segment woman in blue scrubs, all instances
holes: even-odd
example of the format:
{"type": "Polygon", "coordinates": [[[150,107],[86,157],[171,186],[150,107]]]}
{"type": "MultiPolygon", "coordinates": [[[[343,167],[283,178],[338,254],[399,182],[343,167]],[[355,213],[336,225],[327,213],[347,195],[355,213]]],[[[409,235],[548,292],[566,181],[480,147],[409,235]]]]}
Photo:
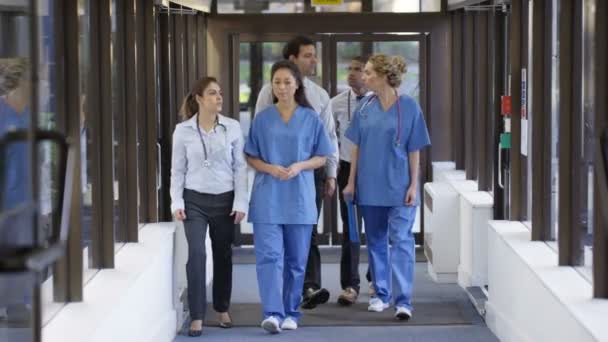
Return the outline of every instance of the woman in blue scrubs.
{"type": "Polygon", "coordinates": [[[317,211],[315,201],[314,169],[324,166],[327,158],[334,151],[318,114],[312,109],[305,97],[300,73],[296,65],[288,61],[281,61],[274,64],[271,70],[272,90],[275,104],[260,112],[255,116],[245,148],[248,162],[256,170],[249,210],[249,222],[253,223],[257,275],[264,319],[261,326],[270,333],[296,329],[301,314],[298,309],[300,303],[313,223],[317,222],[317,211]]]}
{"type": "Polygon", "coordinates": [[[354,144],[351,160],[351,172],[348,184],[343,192],[345,196],[355,196],[365,222],[369,256],[376,294],[370,301],[368,310],[380,312],[389,307],[392,298],[396,309],[395,318],[408,321],[412,315],[411,297],[414,273],[415,255],[415,243],[412,231],[418,204],[418,183],[420,150],[430,144],[427,128],[419,104],[412,98],[406,95],[398,95],[397,89],[406,70],[405,60],[399,56],[390,57],[382,54],[378,54],[371,57],[365,66],[363,77],[366,87],[375,93],[362,99],[346,135],[354,144]],[[389,235],[392,248],[389,256],[389,235]],[[391,292],[391,272],[394,288],[391,292]]]}

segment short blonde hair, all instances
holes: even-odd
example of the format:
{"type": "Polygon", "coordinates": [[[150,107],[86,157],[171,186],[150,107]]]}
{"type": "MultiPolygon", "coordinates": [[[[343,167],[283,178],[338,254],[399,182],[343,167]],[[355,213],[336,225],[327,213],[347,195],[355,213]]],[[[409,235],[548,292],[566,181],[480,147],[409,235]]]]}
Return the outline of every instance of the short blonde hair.
{"type": "Polygon", "coordinates": [[[28,62],[26,58],[19,57],[17,58],[0,58],[0,96],[4,96],[13,90],[19,87],[21,83],[25,77],[29,68],[28,62]]]}
{"type": "Polygon", "coordinates": [[[406,62],[404,58],[400,56],[388,56],[384,54],[376,54],[371,56],[368,61],[372,66],[375,72],[381,75],[386,75],[388,84],[392,87],[395,88],[400,86],[402,81],[402,77],[407,71],[407,66],[406,62]]]}

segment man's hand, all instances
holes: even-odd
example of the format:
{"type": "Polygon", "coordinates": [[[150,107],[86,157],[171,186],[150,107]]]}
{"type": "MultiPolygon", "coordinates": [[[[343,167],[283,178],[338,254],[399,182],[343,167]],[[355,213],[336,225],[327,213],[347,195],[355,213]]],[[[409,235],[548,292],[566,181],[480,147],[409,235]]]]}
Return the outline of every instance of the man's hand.
{"type": "Polygon", "coordinates": [[[174,212],[174,216],[177,220],[182,221],[186,219],[186,214],[184,209],[178,209],[174,212]]]}
{"type": "Polygon", "coordinates": [[[334,196],[333,195],[336,189],[336,179],[332,177],[333,178],[327,178],[325,182],[325,195],[328,197],[334,196]]]}
{"type": "Polygon", "coordinates": [[[235,224],[239,224],[243,219],[245,217],[245,213],[238,211],[232,211],[230,215],[230,216],[234,216],[234,222],[235,224]]]}

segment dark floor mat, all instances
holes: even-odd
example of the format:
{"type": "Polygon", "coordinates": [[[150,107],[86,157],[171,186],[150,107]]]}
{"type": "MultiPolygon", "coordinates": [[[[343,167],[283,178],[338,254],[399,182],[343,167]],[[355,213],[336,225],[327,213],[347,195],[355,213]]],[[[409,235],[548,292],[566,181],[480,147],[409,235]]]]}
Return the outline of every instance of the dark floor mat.
{"type": "MultiPolygon", "coordinates": [[[[253,248],[247,248],[237,247],[233,249],[233,264],[255,264],[255,254],[253,248]]],[[[321,259],[324,264],[339,264],[341,260],[341,249],[338,247],[328,247],[330,248],[321,247],[320,249],[321,259]]],[[[427,259],[422,248],[416,248],[416,262],[426,262],[427,259]]],[[[362,247],[360,255],[360,263],[367,263],[368,261],[367,247],[362,247]]]]}
{"type": "MultiPolygon", "coordinates": [[[[390,308],[381,313],[367,312],[367,303],[359,303],[350,307],[342,307],[335,303],[322,305],[313,310],[301,310],[304,314],[299,325],[304,326],[385,326],[408,325],[467,325],[473,323],[465,315],[457,302],[436,302],[415,303],[413,317],[409,322],[398,321],[393,318],[394,310],[390,308]]],[[[261,321],[261,304],[232,304],[230,310],[234,326],[259,326],[261,321]]],[[[208,313],[209,321],[204,325],[217,326],[215,311],[210,306],[208,313]]]]}

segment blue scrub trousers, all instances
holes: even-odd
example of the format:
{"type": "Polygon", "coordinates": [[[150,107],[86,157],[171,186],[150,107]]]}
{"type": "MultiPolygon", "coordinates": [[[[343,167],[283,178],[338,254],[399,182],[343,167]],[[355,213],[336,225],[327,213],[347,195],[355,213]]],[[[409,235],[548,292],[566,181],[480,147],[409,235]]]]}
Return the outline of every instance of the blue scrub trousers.
{"type": "Polygon", "coordinates": [[[281,322],[289,316],[298,321],[301,316],[299,310],[312,231],[312,225],[303,225],[289,224],[283,225],[254,223],[254,243],[258,284],[262,305],[264,319],[274,315],[281,322]]]}
{"type": "Polygon", "coordinates": [[[382,207],[378,206],[359,206],[365,222],[369,259],[377,297],[385,303],[391,303],[391,279],[392,281],[395,307],[405,307],[412,311],[411,296],[413,287],[415,259],[415,242],[412,230],[416,214],[417,206],[382,207]],[[389,254],[389,236],[392,247],[389,254]]]}

